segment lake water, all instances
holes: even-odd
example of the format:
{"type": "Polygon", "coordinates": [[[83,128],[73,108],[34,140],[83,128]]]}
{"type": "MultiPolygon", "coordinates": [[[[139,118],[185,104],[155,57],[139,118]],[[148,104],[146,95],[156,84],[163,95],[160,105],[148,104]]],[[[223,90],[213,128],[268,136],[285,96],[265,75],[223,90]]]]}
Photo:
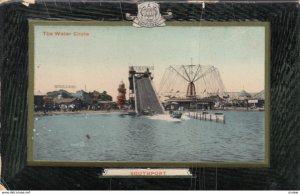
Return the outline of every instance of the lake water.
{"type": "Polygon", "coordinates": [[[178,162],[182,161],[209,162],[215,161],[228,162],[262,162],[264,158],[264,112],[248,111],[225,111],[224,113],[226,120],[226,124],[207,121],[192,119],[184,115],[179,119],[172,119],[169,115],[143,116],[130,116],[117,113],[103,114],[105,113],[70,114],[50,116],[42,116],[36,117],[34,124],[34,160],[63,161],[67,160],[94,161],[161,161],[178,162]]]}

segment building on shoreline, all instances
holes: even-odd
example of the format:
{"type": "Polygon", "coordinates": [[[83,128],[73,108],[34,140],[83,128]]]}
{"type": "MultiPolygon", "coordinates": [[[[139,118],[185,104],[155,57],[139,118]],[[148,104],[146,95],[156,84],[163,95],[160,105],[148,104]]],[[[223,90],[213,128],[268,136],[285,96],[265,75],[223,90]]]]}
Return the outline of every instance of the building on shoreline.
{"type": "Polygon", "coordinates": [[[102,93],[95,90],[92,92],[86,92],[82,90],[78,91],[75,93],[71,93],[65,90],[60,90],[56,91],[51,91],[46,93],[48,94],[36,93],[34,95],[34,109],[36,113],[40,111],[44,112],[53,111],[69,111],[92,110],[108,110],[117,108],[117,104],[112,101],[112,96],[108,95],[106,91],[103,91],[102,93]]]}
{"type": "Polygon", "coordinates": [[[233,110],[237,109],[250,110],[254,110],[258,109],[262,110],[264,107],[264,90],[260,92],[251,94],[243,90],[240,92],[228,92],[227,95],[223,96],[216,95],[212,95],[208,97],[201,97],[203,98],[197,96],[193,98],[185,97],[179,97],[171,96],[163,101],[163,103],[165,110],[177,109],[190,110],[210,110],[214,109],[221,110],[233,110]]]}
{"type": "Polygon", "coordinates": [[[126,102],[126,90],[125,85],[123,81],[121,81],[119,85],[118,90],[117,103],[120,108],[122,108],[126,102]]]}

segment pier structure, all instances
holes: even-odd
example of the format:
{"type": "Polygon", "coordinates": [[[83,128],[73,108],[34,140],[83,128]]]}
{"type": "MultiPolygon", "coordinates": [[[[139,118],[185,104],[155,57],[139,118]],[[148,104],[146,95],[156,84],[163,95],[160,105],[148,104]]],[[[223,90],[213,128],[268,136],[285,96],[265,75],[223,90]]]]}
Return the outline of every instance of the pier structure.
{"type": "Polygon", "coordinates": [[[136,71],[134,67],[132,66],[130,67],[129,68],[129,89],[130,91],[129,96],[131,103],[135,108],[135,112],[138,114],[163,114],[164,110],[162,105],[159,100],[157,95],[152,84],[152,80],[153,78],[152,74],[148,68],[147,67],[145,71],[136,71]]]}
{"type": "Polygon", "coordinates": [[[225,115],[221,113],[216,113],[200,112],[189,112],[185,114],[187,115],[187,116],[191,118],[202,120],[218,122],[225,123],[225,115]]]}

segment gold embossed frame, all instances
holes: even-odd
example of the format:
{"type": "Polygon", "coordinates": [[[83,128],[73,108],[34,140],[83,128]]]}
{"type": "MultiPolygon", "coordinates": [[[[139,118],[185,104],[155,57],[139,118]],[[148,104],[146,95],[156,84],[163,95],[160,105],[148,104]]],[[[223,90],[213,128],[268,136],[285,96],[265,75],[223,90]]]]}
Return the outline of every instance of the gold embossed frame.
{"type": "Polygon", "coordinates": [[[28,156],[29,164],[86,165],[109,165],[121,167],[128,166],[158,167],[220,166],[268,166],[269,144],[269,55],[270,31],[268,22],[168,22],[164,28],[137,28],[132,26],[131,22],[48,22],[30,21],[30,33],[29,62],[28,123],[28,156]]]}
{"type": "MultiPolygon", "coordinates": [[[[112,22],[121,21],[120,25],[124,24],[126,13],[137,14],[137,4],[130,2],[104,2],[100,3],[84,2],[79,3],[69,2],[37,2],[33,5],[26,7],[20,3],[4,4],[0,6],[1,40],[1,141],[2,176],[11,189],[134,189],[150,189],[150,185],[155,184],[156,179],[142,180],[114,180],[119,184],[110,184],[108,179],[99,178],[102,167],[127,166],[128,162],[103,163],[95,162],[72,163],[58,162],[27,162],[30,157],[30,147],[28,123],[30,119],[30,109],[27,105],[30,99],[30,78],[30,56],[29,47],[33,45],[29,40],[29,20],[56,21],[62,20],[67,21],[90,21],[94,22],[107,21],[112,22]],[[135,181],[141,181],[146,184],[140,185],[135,181]]],[[[236,170],[235,166],[226,165],[231,168],[220,167],[220,163],[195,165],[195,163],[184,163],[190,167],[195,176],[192,180],[202,184],[195,184],[189,180],[168,180],[159,186],[160,189],[188,189],[192,185],[194,189],[297,189],[297,173],[293,170],[298,168],[299,160],[297,152],[299,123],[296,118],[299,105],[297,99],[299,88],[297,80],[299,76],[299,69],[296,64],[299,58],[299,18],[299,8],[297,3],[250,4],[230,3],[206,3],[204,8],[202,4],[192,3],[160,2],[162,12],[167,12],[170,8],[174,17],[168,22],[198,24],[204,21],[217,22],[238,22],[255,21],[270,23],[270,48],[269,85],[270,89],[269,144],[268,161],[261,166],[267,167],[255,169],[248,164],[236,170]]],[[[137,162],[128,166],[155,166],[153,163],[143,163],[137,162]]],[[[175,165],[169,163],[164,166],[175,165]]],[[[128,21],[127,26],[132,26],[128,21]]],[[[198,62],[194,58],[192,62],[198,62]]],[[[157,166],[162,166],[160,162],[157,166]]]]}

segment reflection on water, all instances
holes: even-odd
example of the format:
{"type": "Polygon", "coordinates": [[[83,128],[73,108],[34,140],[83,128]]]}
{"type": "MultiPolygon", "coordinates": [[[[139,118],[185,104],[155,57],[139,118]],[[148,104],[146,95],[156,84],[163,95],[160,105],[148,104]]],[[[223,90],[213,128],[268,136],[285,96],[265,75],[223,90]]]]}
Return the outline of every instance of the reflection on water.
{"type": "Polygon", "coordinates": [[[174,119],[167,115],[157,115],[152,117],[142,116],[138,117],[132,116],[121,115],[117,113],[107,114],[94,113],[70,115],[43,116],[35,118],[34,139],[34,159],[39,160],[48,160],[59,161],[66,160],[101,161],[191,161],[199,162],[208,161],[214,161],[237,162],[241,161],[250,162],[262,162],[264,158],[264,112],[245,112],[225,111],[226,124],[200,120],[190,119],[185,115],[180,119],[174,119]]]}

